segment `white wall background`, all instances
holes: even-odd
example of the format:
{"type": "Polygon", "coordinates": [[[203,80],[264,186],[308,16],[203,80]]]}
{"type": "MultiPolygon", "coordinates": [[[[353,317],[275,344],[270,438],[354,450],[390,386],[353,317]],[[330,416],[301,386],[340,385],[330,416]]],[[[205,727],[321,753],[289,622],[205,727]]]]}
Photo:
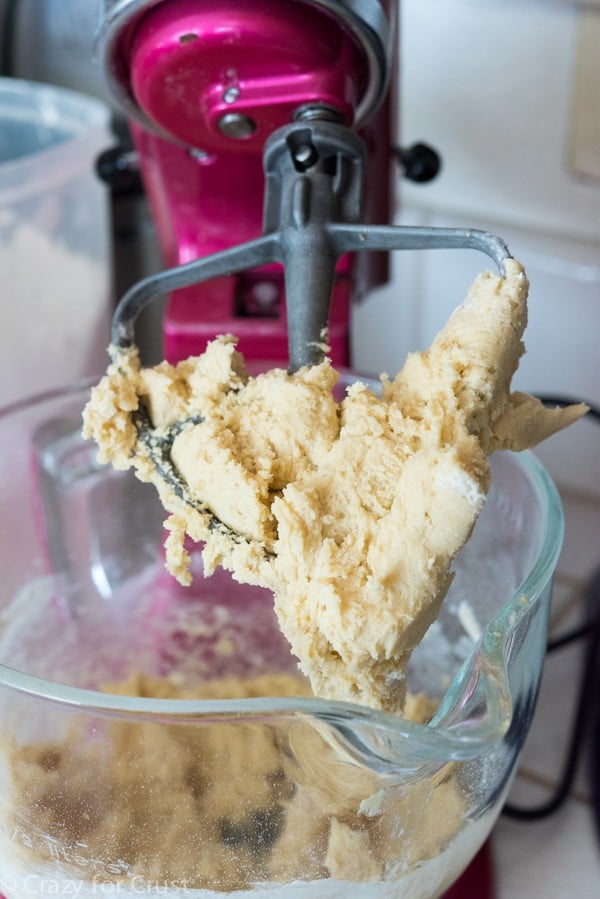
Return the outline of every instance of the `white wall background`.
{"type": "MultiPolygon", "coordinates": [[[[528,391],[574,395],[600,404],[600,3],[562,0],[402,0],[400,19],[399,141],[405,146],[422,139],[439,149],[444,163],[439,177],[429,185],[400,184],[397,220],[403,223],[470,226],[494,231],[507,241],[513,255],[525,265],[531,284],[529,326],[526,335],[527,351],[514,385],[528,391]]],[[[425,347],[464,295],[473,277],[488,264],[486,258],[472,251],[433,251],[394,254],[392,282],[354,310],[354,366],[369,371],[398,371],[408,351],[425,347]]],[[[539,453],[558,481],[573,488],[600,493],[600,430],[584,421],[565,434],[551,439],[539,453]]]]}

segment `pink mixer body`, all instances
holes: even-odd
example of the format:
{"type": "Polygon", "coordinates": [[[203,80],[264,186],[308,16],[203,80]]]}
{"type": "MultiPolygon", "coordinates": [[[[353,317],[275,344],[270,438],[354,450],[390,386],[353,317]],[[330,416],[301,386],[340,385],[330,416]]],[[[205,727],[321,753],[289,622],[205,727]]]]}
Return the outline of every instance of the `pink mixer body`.
{"type": "Polygon", "coordinates": [[[353,40],[332,17],[311,6],[296,2],[220,0],[198,4],[197,0],[178,0],[158,6],[147,14],[130,42],[131,84],[139,105],[165,132],[194,147],[200,147],[209,152],[231,152],[235,147],[219,126],[222,117],[232,111],[250,117],[256,125],[252,133],[242,138],[245,152],[252,149],[260,155],[270,132],[291,120],[296,109],[307,103],[329,104],[341,112],[347,122],[352,122],[366,75],[364,63],[353,40]]]}
{"type": "MultiPolygon", "coordinates": [[[[144,117],[130,125],[166,266],[185,263],[260,236],[262,225],[264,186],[262,155],[266,140],[274,130],[291,122],[299,110],[317,106],[332,108],[345,124],[353,124],[370,75],[364,50],[350,29],[324,5],[307,0],[173,0],[144,5],[119,36],[117,57],[133,101],[144,117]]],[[[249,359],[285,364],[287,357],[287,330],[282,269],[274,264],[259,270],[220,278],[172,293],[164,317],[164,355],[171,363],[203,350],[207,342],[222,333],[236,333],[241,351],[249,359]]],[[[389,172],[390,134],[389,99],[361,132],[369,151],[366,221],[384,223],[389,220],[390,194],[389,172]]],[[[335,364],[350,365],[350,305],[359,291],[354,258],[344,257],[339,262],[329,318],[329,343],[335,364]]],[[[370,269],[362,277],[361,292],[387,279],[386,259],[380,256],[370,260],[370,269]]]]}

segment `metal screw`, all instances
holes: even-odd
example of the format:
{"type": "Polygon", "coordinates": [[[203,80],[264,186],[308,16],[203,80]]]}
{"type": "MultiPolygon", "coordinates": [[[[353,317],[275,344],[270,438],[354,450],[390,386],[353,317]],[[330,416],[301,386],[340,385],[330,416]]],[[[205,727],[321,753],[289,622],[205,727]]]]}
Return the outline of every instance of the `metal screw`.
{"type": "Polygon", "coordinates": [[[256,129],[256,122],[251,118],[240,113],[231,112],[225,114],[219,119],[218,126],[221,132],[228,137],[238,140],[244,139],[252,135],[256,129]]]}
{"type": "Polygon", "coordinates": [[[199,162],[206,162],[209,158],[209,154],[205,149],[192,147],[188,149],[188,153],[191,158],[199,162]]]}
{"type": "Polygon", "coordinates": [[[239,87],[232,86],[225,89],[222,100],[227,104],[232,104],[238,100],[240,95],[240,91],[239,87]]]}
{"type": "Polygon", "coordinates": [[[293,150],[293,157],[298,166],[305,170],[315,164],[318,159],[318,153],[316,149],[312,144],[308,143],[309,144],[301,144],[293,150]]]}
{"type": "Polygon", "coordinates": [[[251,298],[262,312],[268,312],[274,309],[279,299],[280,292],[278,285],[270,281],[259,281],[254,284],[251,290],[251,298]]]}

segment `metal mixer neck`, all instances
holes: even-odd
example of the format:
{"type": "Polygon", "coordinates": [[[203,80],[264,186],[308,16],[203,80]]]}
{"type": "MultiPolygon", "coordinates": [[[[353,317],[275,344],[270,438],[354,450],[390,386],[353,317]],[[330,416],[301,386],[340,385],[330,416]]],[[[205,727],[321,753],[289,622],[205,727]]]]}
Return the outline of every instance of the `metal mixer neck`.
{"type": "Polygon", "coordinates": [[[263,232],[267,233],[287,227],[294,228],[323,225],[333,220],[355,222],[361,221],[362,191],[366,153],[362,139],[347,127],[330,119],[313,117],[310,121],[301,120],[278,130],[267,141],[264,154],[264,167],[266,179],[266,191],[263,232]]]}
{"type": "Polygon", "coordinates": [[[327,338],[327,325],[335,272],[340,253],[328,229],[331,223],[360,223],[362,216],[363,181],[366,153],[362,140],[348,128],[332,119],[331,111],[313,109],[308,116],[275,132],[267,142],[264,155],[266,186],[263,230],[265,234],[278,234],[280,252],[285,271],[286,303],[289,343],[289,366],[291,371],[321,361],[327,338]]]}

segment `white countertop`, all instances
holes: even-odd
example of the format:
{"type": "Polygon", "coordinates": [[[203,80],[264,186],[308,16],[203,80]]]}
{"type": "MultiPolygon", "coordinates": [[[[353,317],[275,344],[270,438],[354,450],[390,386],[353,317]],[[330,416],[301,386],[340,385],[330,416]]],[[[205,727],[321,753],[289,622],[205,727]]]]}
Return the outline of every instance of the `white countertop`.
{"type": "MultiPolygon", "coordinates": [[[[540,820],[523,822],[502,816],[495,827],[492,842],[495,867],[496,899],[593,899],[600,896],[600,836],[595,831],[590,798],[589,766],[589,750],[586,744],[569,799],[553,814],[540,820]]],[[[558,778],[566,750],[579,682],[583,642],[555,651],[547,657],[536,711],[509,800],[517,806],[537,805],[548,798],[558,778]]],[[[558,567],[552,604],[551,635],[558,635],[577,624],[581,615],[586,581],[600,566],[600,499],[564,490],[561,492],[565,516],[565,543],[558,567]]]]}

